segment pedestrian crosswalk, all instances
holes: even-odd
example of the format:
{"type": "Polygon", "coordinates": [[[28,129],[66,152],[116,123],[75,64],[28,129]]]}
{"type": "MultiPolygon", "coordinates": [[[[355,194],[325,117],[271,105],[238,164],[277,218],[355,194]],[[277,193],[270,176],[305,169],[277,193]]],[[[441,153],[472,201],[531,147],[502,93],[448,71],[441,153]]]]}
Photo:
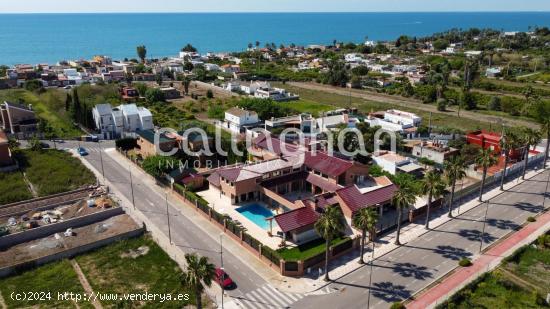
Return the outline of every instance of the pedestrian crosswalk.
{"type": "Polygon", "coordinates": [[[262,287],[237,297],[233,297],[232,301],[224,306],[226,308],[236,308],[257,309],[280,308],[290,308],[292,304],[304,297],[304,295],[296,293],[282,292],[268,284],[262,287]]]}

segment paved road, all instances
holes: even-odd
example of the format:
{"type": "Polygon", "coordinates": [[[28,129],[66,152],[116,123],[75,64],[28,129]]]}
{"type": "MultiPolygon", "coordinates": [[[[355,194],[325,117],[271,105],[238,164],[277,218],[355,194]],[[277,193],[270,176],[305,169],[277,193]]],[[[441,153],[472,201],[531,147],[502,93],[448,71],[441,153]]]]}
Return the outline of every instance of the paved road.
{"type": "MultiPolygon", "coordinates": [[[[373,278],[370,304],[372,308],[388,308],[392,302],[403,300],[424,288],[438,278],[453,269],[461,257],[470,257],[479,253],[484,217],[487,209],[487,217],[483,244],[484,248],[525,222],[527,218],[543,210],[543,200],[545,199],[547,182],[550,171],[547,171],[493,198],[488,203],[482,204],[425,234],[417,239],[375,260],[373,270],[373,278]]],[[[293,305],[297,308],[340,308],[344,303],[346,308],[367,308],[369,285],[369,267],[365,266],[329,285],[339,291],[330,295],[306,297],[293,305]]]]}
{"type": "MultiPolygon", "coordinates": [[[[414,99],[397,96],[378,93],[372,91],[352,89],[351,96],[372,101],[389,103],[404,107],[409,107],[430,112],[437,114],[451,115],[451,112],[456,112],[452,107],[448,107],[446,112],[438,111],[436,105],[424,104],[420,101],[414,99]]],[[[460,115],[462,118],[488,122],[489,123],[495,123],[499,119],[503,119],[507,125],[525,126],[530,127],[535,129],[539,127],[535,122],[517,119],[498,117],[499,116],[486,115],[476,112],[461,110],[460,115]]],[[[346,96],[350,96],[350,90],[348,89],[315,83],[307,82],[288,82],[289,85],[305,89],[320,91],[346,96]]]]}
{"type": "MultiPolygon", "coordinates": [[[[218,234],[208,235],[191,220],[179,213],[178,209],[169,196],[170,215],[170,223],[173,244],[181,247],[184,252],[196,252],[201,255],[206,256],[216,265],[220,266],[220,247],[218,234]]],[[[134,196],[136,207],[149,217],[164,233],[168,236],[165,195],[160,192],[160,188],[152,188],[136,175],[133,175],[134,196]]],[[[267,285],[266,281],[255,273],[251,268],[229,252],[224,251],[223,257],[224,261],[224,267],[237,284],[238,288],[227,293],[232,296],[238,297],[267,285]]],[[[103,152],[103,164],[106,178],[128,199],[132,202],[130,182],[130,174],[128,168],[113,160],[103,152]]],[[[98,143],[80,143],[90,154],[84,158],[101,172],[101,159],[98,143]]],[[[63,144],[63,148],[78,148],[77,142],[68,141],[63,144]]],[[[101,143],[103,147],[108,146],[101,143]]]]}

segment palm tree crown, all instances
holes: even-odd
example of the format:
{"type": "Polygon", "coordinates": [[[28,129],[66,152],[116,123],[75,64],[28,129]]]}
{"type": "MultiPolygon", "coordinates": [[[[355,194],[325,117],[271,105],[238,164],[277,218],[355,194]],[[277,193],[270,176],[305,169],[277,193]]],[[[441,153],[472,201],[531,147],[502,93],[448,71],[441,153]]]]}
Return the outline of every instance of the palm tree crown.
{"type": "Polygon", "coordinates": [[[492,150],[488,149],[480,149],[479,154],[475,161],[477,165],[481,167],[485,170],[492,166],[496,164],[498,160],[497,159],[494,155],[492,150]]]}
{"type": "Polygon", "coordinates": [[[325,239],[331,239],[335,237],[344,230],[344,226],[342,222],[342,213],[338,207],[328,207],[322,215],[318,219],[314,226],[316,231],[325,239]]]}
{"type": "Polygon", "coordinates": [[[204,285],[210,287],[213,279],[215,278],[215,269],[214,265],[209,262],[207,257],[200,257],[195,254],[186,254],[185,257],[187,264],[187,272],[182,273],[182,284],[194,290],[196,298],[197,308],[202,308],[201,295],[204,290],[204,285]]]}

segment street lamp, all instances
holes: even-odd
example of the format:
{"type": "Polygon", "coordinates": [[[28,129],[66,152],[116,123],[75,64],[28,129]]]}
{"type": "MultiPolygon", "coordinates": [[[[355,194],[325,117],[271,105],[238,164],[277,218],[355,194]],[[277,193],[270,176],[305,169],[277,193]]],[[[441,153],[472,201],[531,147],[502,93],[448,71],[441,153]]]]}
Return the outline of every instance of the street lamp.
{"type": "Polygon", "coordinates": [[[486,223],[487,219],[487,215],[488,211],[489,203],[488,201],[485,201],[486,207],[483,223],[482,231],[480,235],[480,246],[479,251],[481,254],[483,242],[483,239],[485,232],[486,223]]]}
{"type": "Polygon", "coordinates": [[[370,264],[369,283],[368,297],[367,302],[367,309],[371,308],[370,307],[370,302],[372,286],[373,265],[374,261],[374,258],[375,242],[373,238],[372,243],[372,254],[370,264]]]}
{"type": "Polygon", "coordinates": [[[132,198],[132,202],[134,210],[136,210],[135,200],[134,196],[133,181],[131,170],[131,165],[129,165],[129,169],[127,170],[129,170],[130,178],[131,192],[132,198]]]}
{"type": "Polygon", "coordinates": [[[98,141],[99,149],[100,158],[101,164],[102,174],[104,183],[105,185],[105,176],[103,160],[102,156],[102,152],[101,141],[98,141]]]}
{"type": "Polygon", "coordinates": [[[166,209],[167,221],[168,229],[168,233],[170,244],[172,244],[171,234],[170,223],[169,207],[168,204],[168,194],[166,190],[165,193],[166,209]]]}
{"type": "MultiPolygon", "coordinates": [[[[221,270],[224,271],[223,260],[223,242],[222,244],[223,237],[223,233],[221,233],[219,234],[220,240],[220,254],[221,270]]],[[[221,299],[221,305],[222,309],[224,308],[224,294],[223,277],[221,286],[222,290],[221,299]]]]}

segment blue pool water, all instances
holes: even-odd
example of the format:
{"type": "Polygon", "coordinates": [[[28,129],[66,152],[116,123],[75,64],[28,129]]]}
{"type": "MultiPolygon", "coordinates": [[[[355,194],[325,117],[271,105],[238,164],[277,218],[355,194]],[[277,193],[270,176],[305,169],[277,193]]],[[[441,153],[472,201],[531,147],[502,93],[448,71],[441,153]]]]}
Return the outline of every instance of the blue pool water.
{"type": "Polygon", "coordinates": [[[269,230],[269,221],[265,220],[265,219],[273,216],[274,215],[272,211],[259,204],[248,204],[250,205],[243,206],[236,209],[236,211],[240,213],[255,224],[265,230],[269,230]]]}

